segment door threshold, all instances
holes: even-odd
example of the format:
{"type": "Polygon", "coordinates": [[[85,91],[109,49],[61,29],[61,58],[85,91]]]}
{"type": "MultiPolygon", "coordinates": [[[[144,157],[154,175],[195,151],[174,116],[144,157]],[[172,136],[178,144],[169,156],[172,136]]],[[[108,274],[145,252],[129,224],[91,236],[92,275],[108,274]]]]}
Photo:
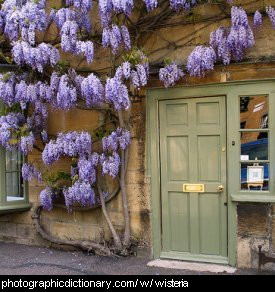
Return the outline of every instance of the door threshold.
{"type": "Polygon", "coordinates": [[[155,259],[147,263],[147,266],[153,267],[157,267],[169,269],[186,270],[197,272],[223,273],[233,274],[235,273],[237,269],[226,265],[213,264],[213,263],[192,262],[176,260],[159,259],[155,259]]]}
{"type": "Polygon", "coordinates": [[[174,260],[185,261],[189,261],[206,263],[215,264],[227,265],[229,264],[228,259],[227,257],[215,255],[195,254],[188,253],[186,252],[166,251],[167,252],[162,251],[160,255],[161,260],[162,259],[174,260]]]}

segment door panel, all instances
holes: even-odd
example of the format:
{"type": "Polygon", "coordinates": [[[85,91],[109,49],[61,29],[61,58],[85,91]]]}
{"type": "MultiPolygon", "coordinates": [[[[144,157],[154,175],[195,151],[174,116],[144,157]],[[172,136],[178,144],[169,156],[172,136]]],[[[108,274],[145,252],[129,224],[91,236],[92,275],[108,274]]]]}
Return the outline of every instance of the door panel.
{"type": "Polygon", "coordinates": [[[194,256],[199,260],[200,254],[203,259],[207,256],[220,257],[227,257],[227,208],[224,203],[227,202],[226,187],[226,134],[225,97],[208,97],[206,98],[195,98],[176,100],[164,100],[159,102],[160,148],[161,182],[162,253],[175,258],[175,254],[194,256]],[[182,191],[185,183],[196,184],[204,184],[205,193],[187,193],[182,191]],[[225,189],[221,192],[217,189],[221,184],[225,189]]]}

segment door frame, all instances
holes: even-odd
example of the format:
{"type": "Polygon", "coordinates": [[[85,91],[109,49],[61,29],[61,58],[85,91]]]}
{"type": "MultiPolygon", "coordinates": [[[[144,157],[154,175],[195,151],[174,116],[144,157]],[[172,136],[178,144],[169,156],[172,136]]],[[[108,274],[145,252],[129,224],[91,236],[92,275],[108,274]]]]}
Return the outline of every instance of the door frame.
{"type": "Polygon", "coordinates": [[[228,241],[228,258],[227,262],[221,262],[221,264],[228,264],[232,266],[236,266],[237,260],[237,205],[233,195],[236,193],[236,187],[234,187],[234,181],[236,184],[236,174],[235,167],[236,165],[235,152],[230,143],[231,140],[236,140],[238,133],[236,133],[236,120],[234,117],[239,114],[239,107],[236,103],[236,95],[238,95],[250,92],[256,94],[263,91],[267,87],[273,89],[275,84],[272,78],[267,80],[259,80],[235,82],[218,83],[205,85],[188,86],[174,87],[169,89],[161,88],[153,88],[147,89],[146,100],[146,163],[146,175],[150,183],[151,215],[151,226],[152,238],[153,258],[159,258],[161,253],[161,193],[160,188],[161,184],[160,177],[160,160],[159,137],[159,101],[169,99],[177,99],[220,96],[225,96],[227,140],[227,187],[228,209],[227,215],[228,241]]]}

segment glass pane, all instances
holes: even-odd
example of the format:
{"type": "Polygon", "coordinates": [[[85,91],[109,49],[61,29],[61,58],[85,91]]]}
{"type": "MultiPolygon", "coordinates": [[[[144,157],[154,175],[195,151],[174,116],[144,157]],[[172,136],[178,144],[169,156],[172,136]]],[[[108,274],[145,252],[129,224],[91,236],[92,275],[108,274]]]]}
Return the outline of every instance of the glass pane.
{"type": "Polygon", "coordinates": [[[11,151],[6,151],[6,170],[7,172],[14,171],[20,171],[21,165],[21,156],[19,152],[15,150],[11,151]]]}
{"type": "Polygon", "coordinates": [[[268,191],[269,187],[269,164],[267,163],[262,163],[256,164],[250,163],[241,163],[241,190],[252,191],[268,191]]]}
{"type": "Polygon", "coordinates": [[[240,129],[264,129],[268,128],[268,96],[266,95],[260,95],[256,96],[244,96],[240,97],[240,129]]]}
{"type": "Polygon", "coordinates": [[[241,160],[268,160],[268,133],[266,132],[241,132],[241,160]]]}
{"type": "Polygon", "coordinates": [[[7,201],[20,200],[24,199],[23,182],[21,175],[21,167],[22,163],[21,154],[17,151],[6,151],[6,177],[5,175],[6,180],[5,182],[7,201]]]}

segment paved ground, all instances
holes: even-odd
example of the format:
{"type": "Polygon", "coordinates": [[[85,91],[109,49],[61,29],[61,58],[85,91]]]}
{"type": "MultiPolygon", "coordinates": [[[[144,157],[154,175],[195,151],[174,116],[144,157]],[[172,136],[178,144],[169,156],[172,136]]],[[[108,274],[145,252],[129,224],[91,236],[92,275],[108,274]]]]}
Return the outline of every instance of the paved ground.
{"type": "MultiPolygon", "coordinates": [[[[75,252],[63,251],[52,249],[5,243],[0,243],[0,274],[5,275],[76,275],[107,275],[111,274],[148,275],[157,275],[161,274],[170,275],[178,275],[207,274],[205,273],[183,270],[177,270],[153,267],[149,267],[146,265],[148,260],[136,257],[121,258],[115,257],[103,257],[90,255],[80,252],[75,252]]],[[[236,274],[257,274],[257,271],[253,270],[237,270],[236,274]]],[[[265,274],[275,274],[275,271],[264,271],[265,274]]]]}

